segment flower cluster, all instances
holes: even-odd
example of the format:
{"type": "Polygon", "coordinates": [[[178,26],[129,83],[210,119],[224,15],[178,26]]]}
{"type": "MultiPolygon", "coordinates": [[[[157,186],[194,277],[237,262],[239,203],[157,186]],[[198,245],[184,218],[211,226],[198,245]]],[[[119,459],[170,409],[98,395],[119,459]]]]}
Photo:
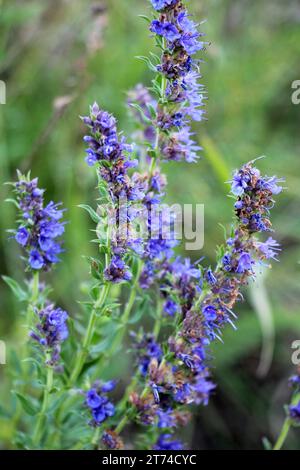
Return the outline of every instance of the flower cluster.
{"type": "Polygon", "coordinates": [[[105,111],[101,110],[95,102],[90,109],[90,116],[83,118],[83,122],[88,126],[90,133],[84,137],[84,141],[88,143],[89,147],[87,151],[86,163],[91,166],[97,164],[97,170],[101,179],[105,182],[110,199],[111,209],[117,225],[117,230],[112,239],[111,247],[112,249],[112,259],[104,274],[105,279],[110,282],[117,283],[130,280],[132,276],[130,271],[124,260],[125,255],[129,249],[138,250],[138,241],[134,235],[132,223],[137,214],[134,210],[130,211],[130,205],[134,202],[139,202],[145,197],[145,183],[139,174],[135,173],[131,178],[127,170],[136,166],[137,160],[131,160],[129,156],[133,146],[126,144],[125,139],[118,134],[116,124],[116,119],[111,115],[105,111]],[[125,212],[120,210],[121,204],[125,212]]]}
{"type": "Polygon", "coordinates": [[[291,418],[291,419],[295,421],[295,423],[300,424],[300,399],[299,402],[295,405],[290,405],[289,408],[289,414],[291,418]]]}
{"type": "Polygon", "coordinates": [[[147,374],[149,365],[152,359],[155,358],[158,362],[162,357],[162,350],[159,344],[155,340],[154,336],[151,334],[146,334],[139,338],[133,333],[131,335],[135,341],[135,346],[137,353],[140,372],[144,376],[147,374]]]}
{"type": "Polygon", "coordinates": [[[30,269],[37,270],[46,270],[59,261],[58,255],[62,252],[61,243],[58,239],[64,232],[64,224],[61,220],[63,216],[63,211],[58,204],[51,202],[44,206],[44,191],[38,187],[38,178],[32,180],[19,174],[19,180],[15,185],[16,200],[20,212],[18,222],[20,224],[15,234],[16,241],[26,250],[27,257],[27,263],[30,269]]]}
{"type": "Polygon", "coordinates": [[[200,38],[204,35],[198,31],[198,25],[193,22],[184,5],[181,1],[158,2],[152,1],[154,8],[160,12],[159,18],[152,21],[149,30],[155,34],[159,45],[162,49],[161,62],[156,66],[162,77],[161,96],[156,108],[157,116],[154,125],[160,129],[159,147],[163,158],[169,160],[180,160],[184,159],[189,162],[195,161],[197,157],[197,152],[201,148],[193,141],[190,126],[191,120],[200,121],[204,119],[205,113],[203,109],[205,97],[204,87],[199,82],[200,77],[198,61],[194,60],[192,56],[199,51],[205,49],[205,43],[200,38]]]}
{"type": "Polygon", "coordinates": [[[274,177],[262,177],[259,171],[253,167],[253,161],[234,174],[232,185],[232,193],[239,198],[235,204],[236,214],[241,224],[241,228],[251,233],[256,232],[270,231],[271,227],[270,221],[268,217],[269,211],[274,205],[273,196],[279,194],[283,188],[278,184],[284,180],[274,177]]]}
{"type": "Polygon", "coordinates": [[[168,450],[172,451],[177,450],[182,450],[184,446],[182,442],[178,440],[172,440],[172,435],[168,434],[163,434],[161,435],[160,435],[154,447],[152,448],[155,450],[168,450]]]}
{"type": "Polygon", "coordinates": [[[106,449],[115,450],[120,450],[124,449],[124,444],[122,440],[115,431],[109,430],[105,430],[102,436],[102,442],[104,445],[106,449]]]}
{"type": "Polygon", "coordinates": [[[295,425],[299,425],[300,423],[300,368],[298,368],[297,373],[290,378],[289,382],[293,390],[295,398],[292,403],[288,408],[289,417],[293,420],[292,421],[295,425]]]}
{"type": "Polygon", "coordinates": [[[36,324],[35,329],[30,332],[30,336],[40,344],[46,353],[47,361],[46,361],[48,365],[56,365],[60,357],[61,345],[68,337],[68,328],[67,324],[68,316],[67,312],[60,308],[56,308],[52,305],[49,305],[38,312],[39,322],[36,324]]]}
{"type": "MultiPolygon", "coordinates": [[[[274,197],[282,191],[281,179],[263,176],[251,161],[234,173],[231,183],[231,195],[234,199],[235,219],[224,245],[218,248],[216,267],[205,267],[198,261],[176,256],[175,212],[161,205],[168,181],[160,168],[160,161],[173,160],[195,161],[200,148],[194,141],[190,123],[204,120],[205,89],[200,83],[199,62],[192,57],[206,46],[197,25],[192,21],[182,0],[151,0],[157,16],[150,23],[150,30],[155,36],[161,55],[143,59],[157,74],[151,90],[139,85],[128,94],[128,102],[142,135],[138,137],[137,161],[131,156],[133,148],[118,131],[116,118],[94,103],[90,108],[90,115],[82,118],[89,131],[83,140],[87,143],[86,163],[97,171],[101,208],[103,217],[85,205],[95,222],[99,223],[97,233],[100,250],[105,256],[105,268],[100,272],[102,264],[92,258],[92,273],[99,283],[92,286],[90,299],[85,304],[90,316],[82,347],[75,356],[74,367],[66,383],[66,389],[76,387],[78,379],[88,372],[84,382],[92,385],[86,392],[79,389],[84,398],[80,405],[90,415],[89,425],[95,429],[92,443],[111,450],[124,448],[120,434],[125,425],[132,420],[146,428],[147,442],[154,450],[181,450],[185,445],[173,435],[181,427],[186,427],[191,417],[190,406],[207,404],[216,387],[211,375],[211,342],[221,340],[224,327],[229,324],[235,329],[235,305],[242,297],[242,289],[255,275],[258,267],[277,259],[281,246],[270,236],[262,241],[258,236],[273,231],[269,213],[275,204],[274,197]],[[115,381],[94,381],[93,374],[99,373],[105,359],[117,352],[127,324],[137,324],[145,310],[156,319],[151,333],[145,332],[143,327],[131,335],[135,357],[136,372],[119,403],[115,406],[109,397],[116,385],[115,381]],[[130,294],[119,322],[117,315],[123,304],[118,302],[118,288],[108,300],[110,284],[132,281],[130,294]],[[102,357],[87,362],[89,355],[93,356],[101,351],[102,357]],[[139,310],[130,318],[132,308],[139,303],[139,310]],[[142,223],[144,231],[142,239],[139,230],[142,223]],[[140,171],[133,170],[139,163],[140,171]],[[108,317],[112,313],[112,325],[108,317]]],[[[63,210],[52,202],[44,207],[44,191],[38,188],[38,180],[20,175],[14,189],[20,214],[18,230],[14,232],[15,239],[25,249],[30,270],[46,270],[57,261],[62,250],[59,238],[64,233],[63,210]]],[[[59,366],[62,344],[68,337],[67,312],[48,303],[39,292],[38,273],[34,273],[29,312],[34,308],[39,321],[30,332],[30,337],[36,341],[46,356],[47,372],[43,403],[32,442],[37,445],[41,442],[47,417],[50,395],[53,391],[53,366],[59,366]]],[[[300,373],[290,379],[296,393],[288,409],[289,423],[300,424],[300,373]]],[[[73,405],[72,399],[60,405],[61,397],[53,402],[58,425],[73,405]]],[[[86,445],[85,436],[80,443],[86,445]]]]}
{"type": "MultiPolygon", "coordinates": [[[[178,426],[185,426],[190,418],[188,407],[193,404],[206,406],[215,388],[210,371],[210,343],[221,338],[223,329],[228,323],[235,328],[234,306],[242,297],[241,289],[255,274],[255,267],[277,257],[280,245],[271,236],[265,241],[258,240],[256,233],[271,232],[270,211],[274,205],[274,197],[282,191],[281,180],[262,176],[251,161],[234,174],[231,189],[235,202],[235,221],[225,245],[219,249],[217,263],[214,269],[175,256],[176,238],[173,233],[174,215],[168,211],[160,212],[160,206],[167,182],[159,167],[160,160],[177,160],[196,161],[198,148],[192,137],[191,120],[201,121],[204,117],[203,109],[205,93],[198,81],[200,77],[198,63],[192,55],[206,47],[196,26],[188,14],[183,2],[178,0],[152,0],[152,4],[160,16],[151,22],[150,29],[155,36],[162,53],[159,64],[154,65],[148,60],[151,69],[159,72],[152,89],[157,96],[156,101],[147,89],[140,85],[130,92],[128,99],[139,127],[143,132],[142,141],[147,140],[147,153],[143,153],[145,142],[141,142],[142,149],[139,156],[151,165],[147,174],[135,173],[129,177],[128,170],[134,166],[128,155],[129,148],[117,133],[115,119],[96,105],[92,106],[90,117],[83,119],[92,132],[84,140],[89,143],[87,163],[96,166],[101,178],[105,181],[113,204],[121,197],[140,204],[138,211],[130,203],[124,219],[119,213],[119,223],[126,226],[126,236],[117,238],[112,244],[112,257],[104,275],[107,280],[113,282],[130,279],[131,273],[125,261],[127,250],[132,248],[144,263],[138,285],[143,289],[154,289],[159,292],[161,309],[157,314],[162,325],[172,324],[165,338],[159,329],[149,333],[133,335],[138,366],[137,385],[129,392],[130,413],[139,423],[156,428],[155,436],[160,435],[153,449],[170,450],[182,449],[183,444],[171,437],[178,426]],[[143,218],[148,236],[144,242],[131,237],[131,226],[137,214],[143,218]]],[[[92,411],[94,425],[105,421],[112,406],[101,388],[92,388],[87,403],[92,411]],[[99,408],[98,417],[93,412],[99,408]]],[[[101,439],[107,448],[117,448],[120,444],[115,431],[106,430],[101,439]]],[[[297,415],[296,407],[289,411],[297,415]]]]}
{"type": "Polygon", "coordinates": [[[115,410],[115,406],[108,400],[107,393],[111,392],[115,388],[116,382],[111,381],[104,383],[97,382],[86,392],[86,396],[85,405],[89,408],[92,418],[90,425],[95,427],[99,426],[110,417],[114,416],[115,410]]]}
{"type": "MultiPolygon", "coordinates": [[[[139,419],[142,423],[170,430],[189,419],[184,413],[184,406],[192,403],[207,405],[215,386],[210,378],[209,365],[209,346],[212,341],[221,338],[223,327],[228,323],[235,327],[233,322],[236,316],[233,310],[235,303],[242,298],[241,289],[255,274],[255,265],[276,257],[279,247],[278,243],[270,237],[264,242],[258,241],[253,230],[235,203],[236,213],[236,221],[232,229],[232,235],[220,251],[219,259],[215,270],[193,266],[189,260],[173,259],[164,257],[162,262],[151,266],[153,279],[159,286],[161,294],[165,301],[163,308],[165,314],[172,316],[176,315],[178,327],[175,334],[168,338],[168,356],[161,355],[162,348],[151,336],[145,335],[138,344],[138,354],[141,371],[148,381],[148,391],[141,396],[134,392],[131,397],[131,403],[135,406],[139,419]]],[[[232,189],[234,193],[237,175],[248,175],[247,184],[239,194],[237,200],[250,210],[244,212],[251,218],[251,213],[260,214],[265,226],[271,227],[269,211],[274,204],[273,197],[281,191],[276,178],[262,177],[251,161],[233,176],[232,189]]],[[[295,419],[298,409],[295,405],[290,411],[295,419]]],[[[256,232],[265,232],[263,227],[257,227],[256,232]]]]}

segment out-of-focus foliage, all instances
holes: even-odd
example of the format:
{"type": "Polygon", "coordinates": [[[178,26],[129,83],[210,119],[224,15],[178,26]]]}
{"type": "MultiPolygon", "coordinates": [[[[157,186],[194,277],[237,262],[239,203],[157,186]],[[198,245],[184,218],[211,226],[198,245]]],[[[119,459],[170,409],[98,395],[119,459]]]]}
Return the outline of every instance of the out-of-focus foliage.
{"type": "MultiPolygon", "coordinates": [[[[190,431],[195,448],[261,448],[263,435],[273,440],[285,416],[282,407],[289,395],[287,380],[293,369],[291,362],[291,342],[300,338],[299,288],[300,236],[300,163],[300,107],[291,103],[291,83],[300,77],[300,6],[297,0],[287,2],[270,0],[205,0],[189,2],[197,17],[208,20],[203,27],[210,43],[201,70],[210,96],[207,104],[208,122],[194,129],[204,149],[202,159],[197,165],[169,164],[166,168],[169,178],[169,201],[173,202],[205,204],[205,246],[201,253],[194,253],[195,259],[205,255],[208,263],[213,263],[215,246],[223,240],[223,230],[218,224],[228,225],[231,218],[231,204],[226,195],[228,188],[224,183],[230,176],[232,169],[257,156],[266,155],[259,165],[266,172],[285,177],[288,189],[281,198],[273,214],[276,237],[284,246],[280,261],[264,281],[273,318],[260,320],[250,301],[249,292],[245,292],[246,303],[237,308],[240,315],[237,332],[227,331],[224,336],[225,345],[218,344],[214,350],[218,390],[209,407],[198,410],[194,426],[190,431]],[[270,369],[258,377],[257,370],[263,343],[272,347],[272,320],[275,328],[274,357],[270,369]]],[[[147,0],[100,0],[93,2],[85,0],[5,0],[0,3],[0,79],[5,81],[7,89],[7,105],[0,105],[0,141],[1,245],[0,250],[1,274],[21,278],[21,268],[15,243],[9,240],[6,230],[14,226],[14,207],[4,202],[9,193],[3,182],[15,179],[16,168],[39,176],[41,186],[47,188],[47,197],[64,201],[70,222],[67,228],[64,260],[52,276],[55,299],[73,315],[79,314],[78,300],[82,298],[88,276],[88,265],[83,257],[93,253],[91,226],[87,215],[76,206],[81,203],[94,205],[94,175],[86,169],[82,141],[83,129],[78,116],[86,113],[89,104],[95,100],[117,116],[124,131],[130,133],[125,105],[125,91],[139,82],[150,83],[150,73],[134,56],[147,54],[153,45],[144,22],[138,15],[147,13],[147,0]]],[[[0,367],[1,397],[7,394],[6,371],[16,366],[11,351],[21,343],[23,332],[19,308],[5,284],[0,283],[0,338],[8,343],[8,364],[0,367]]],[[[0,447],[9,448],[9,421],[5,415],[5,401],[1,398],[0,421],[0,447]]],[[[296,436],[291,435],[288,446],[297,447],[296,436]]],[[[123,376],[117,362],[114,366],[116,375],[123,376]]]]}

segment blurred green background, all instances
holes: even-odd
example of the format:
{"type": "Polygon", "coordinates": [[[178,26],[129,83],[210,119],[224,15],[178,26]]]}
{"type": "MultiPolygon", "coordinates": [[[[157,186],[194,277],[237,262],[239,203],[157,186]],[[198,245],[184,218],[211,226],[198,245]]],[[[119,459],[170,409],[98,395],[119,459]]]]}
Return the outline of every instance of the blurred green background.
{"type": "MultiPolygon", "coordinates": [[[[204,149],[197,165],[174,163],[163,166],[169,178],[169,202],[205,203],[205,247],[200,253],[191,253],[195,259],[205,255],[207,263],[213,263],[215,247],[223,241],[223,231],[219,224],[229,225],[232,215],[232,205],[227,196],[228,187],[224,184],[233,169],[247,161],[262,155],[268,156],[259,163],[262,171],[286,178],[286,189],[272,214],[276,236],[283,246],[280,263],[275,263],[272,270],[260,278],[257,287],[250,286],[245,293],[245,302],[235,309],[240,313],[237,332],[227,330],[224,336],[225,345],[217,344],[214,349],[217,392],[209,407],[195,410],[195,423],[189,429],[189,440],[193,448],[261,449],[263,436],[274,440],[284,417],[283,404],[289,399],[287,380],[294,368],[291,362],[291,343],[300,337],[299,284],[300,258],[300,163],[300,107],[291,103],[291,83],[300,77],[300,5],[298,0],[190,0],[190,7],[199,19],[208,20],[201,26],[210,42],[201,71],[208,91],[207,112],[208,121],[194,128],[197,136],[204,149]]],[[[78,116],[87,113],[88,105],[95,100],[118,117],[120,127],[127,133],[132,132],[125,105],[126,91],[140,81],[149,86],[152,74],[134,56],[145,55],[154,47],[145,23],[137,14],[148,14],[148,0],[5,0],[0,2],[0,77],[7,85],[7,105],[0,105],[1,244],[0,249],[1,272],[22,281],[23,275],[15,241],[8,241],[7,229],[14,227],[14,207],[3,200],[10,195],[3,183],[14,179],[17,168],[37,176],[49,199],[62,200],[67,208],[66,254],[51,279],[54,289],[53,298],[74,315],[81,314],[77,302],[88,279],[88,265],[82,256],[92,254],[95,247],[90,243],[92,226],[88,216],[76,206],[81,203],[95,205],[95,178],[84,162],[83,128],[78,116]]],[[[9,359],[11,348],[17,344],[20,326],[19,307],[5,284],[0,282],[0,339],[6,340],[9,359]]],[[[6,368],[13,367],[8,360],[8,365],[0,366],[1,402],[5,410],[7,391],[6,368]]],[[[287,447],[299,449],[299,433],[291,433],[287,447]]],[[[9,446],[1,434],[7,423],[0,417],[0,448],[9,446]]]]}

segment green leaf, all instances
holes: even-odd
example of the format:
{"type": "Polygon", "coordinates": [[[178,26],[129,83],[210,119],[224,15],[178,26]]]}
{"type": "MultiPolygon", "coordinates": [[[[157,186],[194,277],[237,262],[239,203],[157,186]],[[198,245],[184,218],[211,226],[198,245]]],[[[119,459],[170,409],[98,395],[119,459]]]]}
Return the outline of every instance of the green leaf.
{"type": "Polygon", "coordinates": [[[146,22],[151,23],[151,20],[148,16],[140,14],[139,16],[138,14],[138,17],[145,20],[146,22]]]}
{"type": "Polygon", "coordinates": [[[157,72],[157,68],[147,56],[136,56],[135,58],[142,61],[143,62],[147,65],[150,70],[156,73],[157,72]]]}
{"type": "Polygon", "coordinates": [[[262,439],[262,443],[265,450],[272,450],[273,448],[272,444],[271,443],[268,439],[267,437],[263,437],[262,439]]]}
{"type": "Polygon", "coordinates": [[[134,103],[130,103],[130,106],[138,110],[140,113],[142,117],[145,122],[150,124],[151,123],[152,123],[151,119],[148,118],[145,114],[143,109],[138,104],[134,103]]]}
{"type": "Polygon", "coordinates": [[[77,206],[81,208],[82,208],[88,212],[92,220],[96,223],[100,222],[101,219],[100,218],[94,209],[92,209],[89,205],[81,204],[77,206]]]}
{"type": "Polygon", "coordinates": [[[148,110],[150,114],[152,119],[154,120],[156,118],[157,114],[157,110],[149,103],[146,105],[148,110]]]}
{"type": "Polygon", "coordinates": [[[2,278],[7,285],[9,286],[16,297],[19,301],[26,301],[28,297],[27,292],[23,289],[21,287],[18,282],[11,278],[7,276],[2,276],[2,278]]]}
{"type": "Polygon", "coordinates": [[[11,203],[15,205],[17,209],[19,209],[19,205],[17,201],[13,199],[9,198],[8,198],[4,200],[6,201],[5,202],[11,203]]]}
{"type": "Polygon", "coordinates": [[[24,410],[28,415],[33,416],[37,414],[39,410],[38,410],[37,406],[36,406],[31,402],[23,395],[18,392],[14,391],[14,392],[16,396],[20,402],[24,410]]]}

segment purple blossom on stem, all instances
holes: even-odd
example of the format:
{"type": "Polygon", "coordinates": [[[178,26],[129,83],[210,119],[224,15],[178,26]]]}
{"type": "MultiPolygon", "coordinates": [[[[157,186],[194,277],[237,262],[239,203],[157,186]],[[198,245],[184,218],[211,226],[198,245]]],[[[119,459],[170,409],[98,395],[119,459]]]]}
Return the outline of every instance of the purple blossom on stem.
{"type": "Polygon", "coordinates": [[[299,404],[294,405],[290,405],[289,408],[289,413],[290,417],[295,423],[299,424],[300,422],[300,399],[298,403],[299,404]]]}
{"type": "Polygon", "coordinates": [[[184,446],[181,441],[177,440],[172,440],[172,435],[170,434],[164,434],[160,435],[154,447],[152,448],[155,450],[183,450],[184,446]]]}
{"type": "Polygon", "coordinates": [[[56,364],[59,360],[61,348],[61,344],[67,339],[69,334],[67,325],[68,315],[65,311],[60,308],[56,308],[52,305],[49,305],[38,312],[39,322],[36,324],[35,329],[30,332],[31,338],[37,341],[42,347],[47,355],[50,355],[50,360],[47,362],[51,365],[56,364]]]}
{"type": "Polygon", "coordinates": [[[86,399],[85,404],[89,409],[92,416],[92,420],[90,424],[93,426],[99,426],[110,417],[112,417],[115,413],[115,409],[114,405],[110,402],[106,394],[114,389],[115,385],[115,381],[111,381],[103,384],[96,382],[91,389],[86,392],[86,399]]]}
{"type": "Polygon", "coordinates": [[[44,190],[38,188],[38,178],[32,180],[19,174],[19,180],[15,185],[15,192],[20,214],[19,215],[20,226],[15,233],[15,239],[22,247],[26,251],[28,267],[33,270],[37,271],[42,269],[47,270],[54,264],[59,262],[59,254],[63,251],[61,247],[62,242],[58,239],[64,234],[64,224],[61,220],[63,216],[64,210],[60,208],[60,204],[56,204],[52,201],[46,206],[44,206],[44,190]]]}

